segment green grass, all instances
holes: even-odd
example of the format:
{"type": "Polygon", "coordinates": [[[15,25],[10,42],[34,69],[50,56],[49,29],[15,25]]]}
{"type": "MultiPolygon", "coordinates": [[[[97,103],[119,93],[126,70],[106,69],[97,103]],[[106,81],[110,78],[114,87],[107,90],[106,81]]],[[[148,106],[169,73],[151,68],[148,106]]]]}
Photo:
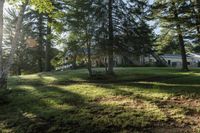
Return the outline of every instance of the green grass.
{"type": "MultiPolygon", "coordinates": [[[[137,132],[169,133],[178,132],[200,132],[200,69],[195,69],[189,72],[182,72],[177,69],[167,68],[115,68],[116,77],[106,81],[92,82],[88,77],[87,70],[72,70],[60,72],[34,74],[32,75],[18,76],[10,77],[9,82],[9,88],[11,92],[9,96],[11,103],[4,105],[0,105],[0,132],[10,133],[30,133],[47,132],[51,133],[64,132],[69,132],[73,133],[78,132],[83,132],[87,133],[92,132],[96,133],[99,132],[124,132],[122,133],[137,132]]],[[[96,69],[96,71],[103,71],[103,69],[96,69]]]]}

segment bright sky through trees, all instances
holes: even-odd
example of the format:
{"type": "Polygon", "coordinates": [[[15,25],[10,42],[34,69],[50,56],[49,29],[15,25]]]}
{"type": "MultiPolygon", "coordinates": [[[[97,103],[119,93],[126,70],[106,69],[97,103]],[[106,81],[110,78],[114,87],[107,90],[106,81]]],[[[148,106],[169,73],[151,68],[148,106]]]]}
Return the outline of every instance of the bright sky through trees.
{"type": "Polygon", "coordinates": [[[149,0],[149,3],[152,4],[153,4],[154,0],[149,0]]]}

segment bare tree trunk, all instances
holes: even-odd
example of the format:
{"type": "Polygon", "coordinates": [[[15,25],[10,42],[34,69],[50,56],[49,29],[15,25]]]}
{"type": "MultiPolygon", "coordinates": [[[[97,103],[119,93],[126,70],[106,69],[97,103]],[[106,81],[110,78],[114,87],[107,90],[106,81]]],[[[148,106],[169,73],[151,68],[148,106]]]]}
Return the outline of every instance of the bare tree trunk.
{"type": "Polygon", "coordinates": [[[87,66],[90,78],[92,75],[92,67],[91,54],[91,40],[88,33],[88,26],[86,29],[86,40],[87,54],[87,59],[88,57],[87,62],[87,66]]]}
{"type": "Polygon", "coordinates": [[[22,67],[18,66],[17,71],[17,75],[21,75],[22,71],[21,73],[21,68],[22,67]]]}
{"type": "Polygon", "coordinates": [[[39,14],[39,19],[38,23],[39,27],[39,34],[38,43],[39,41],[38,52],[37,50],[38,54],[37,56],[38,66],[39,72],[42,72],[43,70],[42,56],[43,52],[43,32],[42,34],[43,28],[43,14],[41,14],[43,13],[39,14]]]}
{"type": "Polygon", "coordinates": [[[114,37],[113,32],[113,14],[112,16],[113,10],[113,0],[109,0],[109,39],[108,54],[108,74],[114,74],[114,69],[113,71],[114,66],[113,51],[113,41],[114,37]]]}
{"type": "Polygon", "coordinates": [[[26,6],[28,3],[28,1],[25,1],[27,2],[23,4],[20,11],[17,22],[15,30],[15,34],[12,40],[11,47],[11,49],[7,64],[6,65],[4,68],[3,72],[0,74],[1,80],[0,82],[2,82],[1,86],[7,87],[7,79],[8,73],[13,63],[14,59],[14,55],[17,47],[17,43],[20,35],[20,32],[22,24],[24,14],[26,7],[26,6]]]}
{"type": "Polygon", "coordinates": [[[188,68],[187,60],[186,51],[185,49],[183,37],[181,32],[180,31],[180,27],[178,24],[177,28],[179,33],[178,32],[179,36],[178,34],[179,40],[179,45],[181,50],[182,60],[182,70],[186,71],[190,70],[188,68]]]}
{"type": "Polygon", "coordinates": [[[2,85],[6,84],[3,82],[5,82],[2,75],[3,71],[3,51],[2,47],[3,43],[3,14],[4,0],[0,0],[0,89],[5,88],[7,88],[2,85]]]}
{"type": "Polygon", "coordinates": [[[88,63],[88,68],[89,76],[92,76],[92,68],[91,55],[91,45],[89,41],[87,41],[87,49],[88,63]]]}
{"type": "MultiPolygon", "coordinates": [[[[184,43],[183,34],[181,30],[181,27],[178,21],[176,25],[179,42],[179,45],[182,57],[182,70],[184,71],[188,71],[189,69],[188,68],[187,59],[185,47],[184,43]]],[[[178,14],[178,11],[176,10],[175,3],[173,3],[173,4],[175,8],[174,14],[175,20],[179,21],[177,20],[179,20],[178,14]]]]}
{"type": "Polygon", "coordinates": [[[75,69],[77,68],[77,63],[76,65],[77,59],[77,55],[74,55],[73,58],[72,68],[75,69]]]}
{"type": "MultiPolygon", "coordinates": [[[[50,66],[51,66],[50,60],[50,56],[51,42],[51,27],[52,26],[48,25],[47,30],[47,40],[45,52],[45,71],[47,72],[51,70],[50,66]]],[[[52,20],[49,16],[48,18],[48,23],[49,25],[52,21],[52,20]]]]}

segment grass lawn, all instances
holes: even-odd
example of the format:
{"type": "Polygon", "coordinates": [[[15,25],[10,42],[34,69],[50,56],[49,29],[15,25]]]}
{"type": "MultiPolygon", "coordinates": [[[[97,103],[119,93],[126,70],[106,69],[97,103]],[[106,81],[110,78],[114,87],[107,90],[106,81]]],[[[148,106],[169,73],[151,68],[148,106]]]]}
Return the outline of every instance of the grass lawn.
{"type": "MultiPolygon", "coordinates": [[[[192,133],[192,132],[196,133],[200,132],[200,69],[195,69],[189,72],[181,72],[177,69],[165,68],[115,68],[116,76],[113,78],[105,77],[98,81],[99,82],[89,80],[86,69],[78,70],[72,70],[60,72],[44,73],[22,76],[11,77],[9,80],[9,87],[12,91],[9,95],[11,102],[5,105],[0,105],[0,133],[43,133],[47,132],[52,133],[108,133],[113,132],[132,133],[181,133],[185,132],[192,133]]],[[[96,69],[96,71],[103,71],[103,69],[96,69]]]]}

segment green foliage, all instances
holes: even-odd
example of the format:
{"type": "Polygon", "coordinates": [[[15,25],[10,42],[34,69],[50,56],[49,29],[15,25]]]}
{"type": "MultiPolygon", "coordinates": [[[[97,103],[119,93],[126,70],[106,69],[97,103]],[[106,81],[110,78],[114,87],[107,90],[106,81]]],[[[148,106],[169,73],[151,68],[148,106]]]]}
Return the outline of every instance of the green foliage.
{"type": "Polygon", "coordinates": [[[29,2],[30,6],[32,6],[41,13],[49,13],[53,11],[54,7],[51,1],[52,0],[19,0],[21,1],[17,0],[8,0],[9,3],[15,5],[21,4],[22,3],[29,2]]]}
{"type": "Polygon", "coordinates": [[[34,8],[35,8],[41,13],[51,13],[49,12],[53,11],[54,7],[51,1],[52,0],[30,0],[30,4],[34,6],[34,8]]]}
{"type": "Polygon", "coordinates": [[[51,63],[54,67],[55,68],[63,65],[64,64],[63,60],[65,55],[64,52],[59,52],[51,61],[51,63]]]}
{"type": "Polygon", "coordinates": [[[173,37],[175,36],[174,33],[168,32],[170,33],[161,33],[161,34],[156,43],[158,50],[160,54],[180,54],[179,47],[179,45],[176,39],[176,38],[173,37]]]}

